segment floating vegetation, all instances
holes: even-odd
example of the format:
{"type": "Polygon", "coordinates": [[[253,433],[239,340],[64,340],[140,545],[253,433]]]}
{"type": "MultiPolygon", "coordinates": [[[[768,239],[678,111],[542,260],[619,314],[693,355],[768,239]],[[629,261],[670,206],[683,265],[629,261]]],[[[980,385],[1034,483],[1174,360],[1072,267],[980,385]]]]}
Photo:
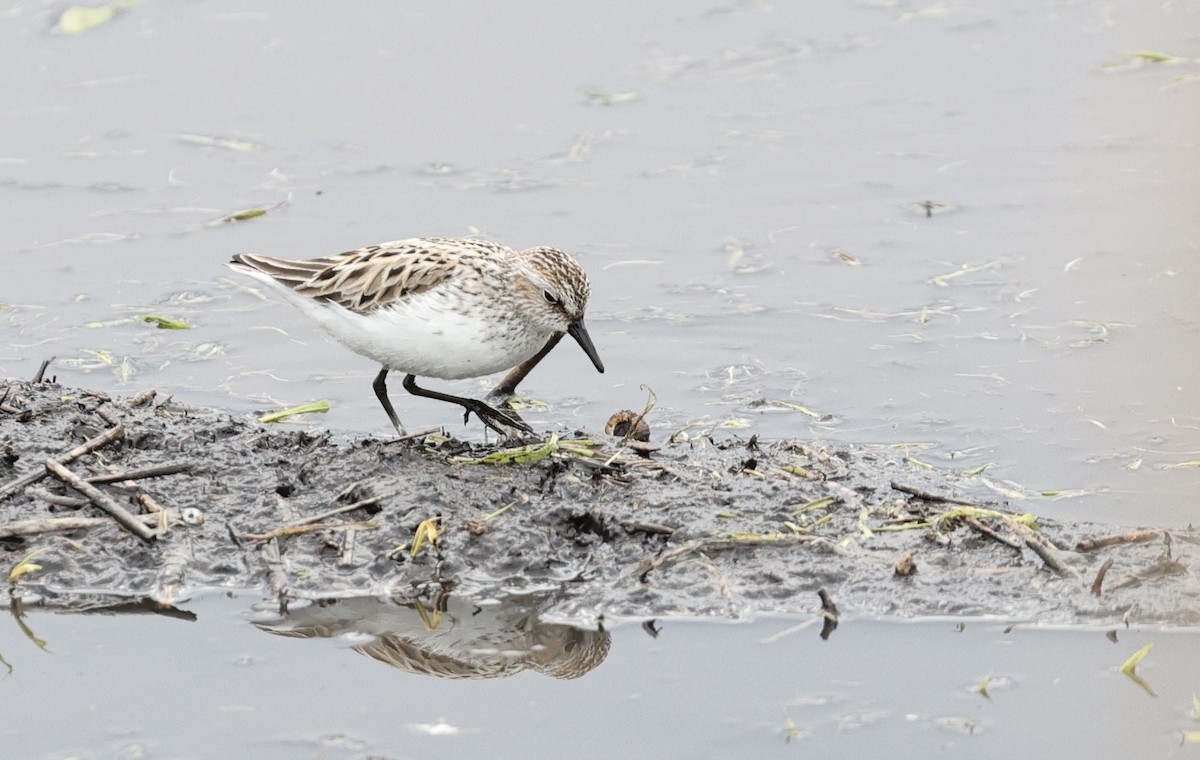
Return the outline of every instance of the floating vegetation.
{"type": "Polygon", "coordinates": [[[325,413],[329,411],[330,407],[330,401],[323,399],[317,401],[264,415],[258,418],[258,421],[262,423],[275,423],[296,415],[315,413],[325,413]]]}
{"type": "Polygon", "coordinates": [[[119,0],[111,4],[97,7],[79,6],[70,6],[63,11],[52,31],[56,33],[74,35],[83,33],[112,21],[115,17],[127,9],[137,4],[138,0],[119,0]]]}
{"type": "Polygon", "coordinates": [[[262,149],[263,146],[252,142],[230,138],[183,133],[175,136],[177,140],[184,143],[204,147],[212,147],[241,152],[250,152],[262,149]]]}
{"type": "Polygon", "coordinates": [[[952,272],[935,276],[931,279],[931,283],[939,287],[948,287],[951,281],[960,277],[980,272],[993,270],[999,268],[1002,264],[1000,260],[996,260],[982,264],[969,266],[965,265],[961,268],[952,272]]]}
{"type": "Polygon", "coordinates": [[[157,328],[161,329],[180,330],[191,329],[193,326],[182,320],[174,319],[158,315],[142,315],[136,318],[143,322],[154,324],[157,328]]]}
{"type": "Polygon", "coordinates": [[[608,106],[632,102],[639,98],[639,93],[634,91],[630,91],[608,94],[592,90],[586,90],[583,94],[584,98],[590,102],[603,106],[608,106]]]}

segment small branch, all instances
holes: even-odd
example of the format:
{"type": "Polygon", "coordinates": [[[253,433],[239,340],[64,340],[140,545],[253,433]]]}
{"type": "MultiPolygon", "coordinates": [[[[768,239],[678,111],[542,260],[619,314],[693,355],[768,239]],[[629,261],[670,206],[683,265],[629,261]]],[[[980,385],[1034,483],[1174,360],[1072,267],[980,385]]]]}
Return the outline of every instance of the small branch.
{"type": "Polygon", "coordinates": [[[91,503],[88,499],[55,494],[46,489],[40,487],[32,486],[25,489],[25,494],[30,497],[39,499],[51,505],[63,507],[71,509],[79,509],[91,503]]]}
{"type": "Polygon", "coordinates": [[[945,503],[974,507],[983,507],[982,503],[937,494],[893,481],[890,485],[892,489],[909,494],[925,501],[945,503]]]}
{"type": "MultiPolygon", "coordinates": [[[[117,425],[112,428],[55,458],[58,463],[66,464],[85,454],[123,438],[124,434],[124,429],[122,425],[117,425]]],[[[0,487],[0,500],[5,498],[39,481],[48,475],[48,471],[44,468],[34,470],[0,487]]]]}
{"type": "Polygon", "coordinates": [[[157,391],[153,389],[148,389],[136,395],[128,400],[127,405],[132,408],[136,408],[149,403],[156,397],[157,391]]]}
{"type": "MultiPolygon", "coordinates": [[[[56,532],[79,530],[112,525],[113,521],[108,517],[87,517],[72,516],[68,517],[47,518],[18,521],[0,525],[0,538],[24,537],[56,532]]],[[[157,515],[149,514],[134,516],[134,519],[149,525],[156,525],[161,518],[157,515]]],[[[178,513],[172,512],[168,515],[174,521],[178,521],[179,517],[178,513]]]]}
{"type": "Polygon", "coordinates": [[[1114,561],[1110,556],[1101,566],[1091,586],[1091,593],[1097,597],[1101,596],[1102,590],[1102,584],[1107,573],[1114,563],[1114,561]]]}
{"type": "Polygon", "coordinates": [[[355,528],[348,528],[343,532],[341,548],[338,561],[339,566],[346,567],[353,565],[353,556],[357,532],[355,528]]]}
{"type": "Polygon", "coordinates": [[[47,459],[45,463],[46,470],[74,490],[89,498],[95,505],[108,513],[129,532],[147,542],[151,542],[156,538],[156,534],[144,524],[137,520],[131,513],[102,491],[80,478],[54,459],[47,459]]]}
{"type": "Polygon", "coordinates": [[[644,560],[634,570],[634,575],[644,582],[649,573],[690,554],[713,550],[724,550],[762,546],[793,546],[812,543],[818,539],[812,536],[797,536],[783,535],[777,538],[766,537],[758,538],[705,538],[692,540],[674,549],[665,552],[652,559],[644,560]]]}
{"type": "Polygon", "coordinates": [[[1059,561],[1055,554],[1057,550],[1027,526],[1009,517],[1001,515],[1001,518],[1012,531],[1022,538],[1026,545],[1038,555],[1048,567],[1060,576],[1065,578],[1074,576],[1073,572],[1059,561]]]}
{"type": "Polygon", "coordinates": [[[260,534],[244,534],[239,538],[252,541],[269,541],[276,538],[325,530],[370,530],[380,527],[378,521],[362,521],[358,522],[331,524],[316,524],[285,527],[260,534]]]}
{"type": "Polygon", "coordinates": [[[1153,540],[1164,533],[1160,530],[1142,530],[1095,539],[1083,540],[1076,545],[1076,551],[1087,552],[1102,548],[1128,543],[1135,543],[1153,540]]]}
{"type": "Polygon", "coordinates": [[[357,502],[332,509],[325,512],[314,515],[289,522],[286,527],[296,527],[320,522],[330,517],[349,512],[357,509],[375,505],[382,497],[375,497],[367,498],[357,502]]]}
{"type": "Polygon", "coordinates": [[[1014,540],[995,531],[974,517],[967,516],[963,518],[964,522],[973,529],[990,538],[1011,548],[1019,551],[1022,547],[1022,544],[1014,540]]]}
{"type": "Polygon", "coordinates": [[[103,484],[129,480],[133,480],[158,477],[185,472],[191,470],[191,465],[186,463],[179,463],[175,464],[169,464],[128,471],[121,473],[107,473],[85,478],[87,482],[94,484],[103,484]]]}
{"type": "Polygon", "coordinates": [[[45,373],[48,367],[56,358],[52,356],[51,358],[43,361],[40,366],[32,381],[33,384],[39,384],[43,382],[45,373]]]}

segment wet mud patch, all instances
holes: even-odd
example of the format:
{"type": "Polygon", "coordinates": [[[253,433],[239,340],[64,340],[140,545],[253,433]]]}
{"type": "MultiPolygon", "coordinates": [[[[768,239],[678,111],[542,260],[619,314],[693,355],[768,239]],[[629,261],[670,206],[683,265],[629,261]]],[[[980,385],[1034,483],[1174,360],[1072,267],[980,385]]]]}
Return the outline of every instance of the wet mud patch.
{"type": "Polygon", "coordinates": [[[0,382],[0,560],[10,571],[10,603],[80,610],[147,602],[169,609],[203,588],[256,589],[282,608],[364,596],[444,610],[449,601],[522,599],[522,609],[537,617],[584,622],[611,616],[742,616],[764,611],[822,615],[821,589],[842,612],[890,616],[981,615],[1065,623],[1200,623],[1200,585],[1196,579],[1196,532],[1055,523],[975,496],[967,477],[905,463],[886,449],[711,436],[654,444],[578,431],[559,431],[534,442],[479,445],[441,435],[401,441],[282,429],[146,394],[122,399],[41,382],[0,382]]]}

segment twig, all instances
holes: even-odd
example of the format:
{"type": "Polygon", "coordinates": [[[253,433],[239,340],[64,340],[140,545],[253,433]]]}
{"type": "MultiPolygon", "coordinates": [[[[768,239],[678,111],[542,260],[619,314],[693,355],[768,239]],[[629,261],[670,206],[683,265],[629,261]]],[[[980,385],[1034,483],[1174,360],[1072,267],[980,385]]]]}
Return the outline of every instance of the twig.
{"type": "Polygon", "coordinates": [[[911,495],[926,501],[954,504],[963,506],[980,507],[984,506],[979,502],[971,501],[937,494],[893,481],[890,485],[892,489],[911,495]]]}
{"type": "Polygon", "coordinates": [[[1019,551],[1022,546],[1022,544],[1006,536],[1000,534],[978,520],[975,517],[967,516],[962,520],[972,528],[990,538],[1009,547],[1019,551]]]}
{"type": "Polygon", "coordinates": [[[1101,596],[1102,590],[1102,584],[1107,573],[1114,563],[1113,558],[1109,557],[1101,566],[1091,586],[1091,593],[1097,597],[1101,596]]]}
{"type": "MultiPolygon", "coordinates": [[[[71,516],[69,517],[45,518],[18,521],[0,525],[0,538],[22,537],[54,532],[78,530],[113,524],[110,517],[87,517],[71,516]]],[[[160,518],[157,514],[135,515],[134,519],[149,525],[157,524],[160,518]]],[[[169,517],[173,520],[179,520],[178,512],[170,512],[169,517]]]]}
{"type": "Polygon", "coordinates": [[[800,536],[782,535],[777,538],[766,537],[760,538],[703,538],[690,541],[676,548],[661,554],[654,558],[642,561],[634,570],[634,575],[644,582],[649,573],[694,552],[714,550],[724,550],[760,546],[792,546],[811,543],[819,539],[813,536],[800,536]]]}
{"type": "Polygon", "coordinates": [[[307,517],[291,521],[284,527],[296,527],[319,522],[330,517],[349,512],[361,508],[371,506],[377,503],[382,497],[375,496],[350,504],[341,506],[328,511],[307,517]]]}
{"type": "Polygon", "coordinates": [[[53,493],[41,487],[32,486],[25,489],[25,494],[30,497],[39,499],[51,505],[63,507],[71,509],[78,509],[90,504],[89,499],[66,496],[53,493]]]}
{"type": "Polygon", "coordinates": [[[136,395],[128,400],[127,405],[132,408],[140,407],[152,401],[157,396],[157,391],[153,389],[148,389],[136,395]]]}
{"type": "Polygon", "coordinates": [[[108,513],[129,532],[147,542],[151,542],[156,538],[156,534],[144,524],[137,520],[131,513],[102,491],[80,478],[58,462],[51,458],[45,461],[46,470],[71,488],[88,497],[95,505],[108,513]]]}
{"type": "MultiPolygon", "coordinates": [[[[118,424],[112,428],[55,458],[58,463],[66,464],[87,453],[121,439],[124,435],[124,427],[118,424]]],[[[0,488],[0,500],[39,481],[48,475],[47,469],[36,469],[9,482],[0,488]]]]}
{"type": "Polygon", "coordinates": [[[96,408],[95,413],[104,420],[107,424],[115,426],[121,424],[121,419],[113,410],[109,403],[111,399],[105,398],[103,403],[96,408]]]}
{"type": "Polygon", "coordinates": [[[356,529],[352,528],[348,528],[343,533],[341,549],[338,561],[339,566],[347,567],[353,564],[353,556],[356,539],[356,529]]]}
{"type": "Polygon", "coordinates": [[[157,477],[186,472],[191,469],[191,465],[187,463],[178,463],[157,466],[117,473],[108,473],[84,478],[88,482],[94,484],[101,484],[157,477]]]}
{"type": "Polygon", "coordinates": [[[1133,543],[1150,541],[1164,534],[1162,530],[1142,530],[1127,533],[1109,536],[1097,539],[1089,539],[1081,541],[1075,547],[1077,551],[1084,552],[1092,551],[1096,549],[1128,543],[1133,543]]]}
{"type": "Polygon", "coordinates": [[[1060,562],[1054,554],[1057,550],[1027,526],[1005,515],[1001,515],[1001,518],[1012,531],[1022,538],[1026,545],[1038,555],[1049,568],[1062,577],[1073,577],[1074,573],[1060,562]]]}
{"type": "Polygon", "coordinates": [[[43,382],[45,372],[48,367],[57,357],[52,356],[51,358],[43,361],[40,366],[32,381],[33,384],[39,384],[43,382]]]}
{"type": "Polygon", "coordinates": [[[380,527],[379,521],[371,521],[330,524],[317,524],[286,527],[260,534],[245,534],[241,536],[242,539],[254,541],[269,541],[276,538],[324,530],[346,530],[350,529],[363,530],[370,530],[380,527]]]}
{"type": "Polygon", "coordinates": [[[144,492],[140,492],[136,496],[139,503],[150,513],[160,513],[166,510],[148,494],[144,492]]]}
{"type": "Polygon", "coordinates": [[[424,430],[404,435],[392,440],[394,441],[405,441],[423,437],[440,431],[442,427],[438,426],[424,430]]]}

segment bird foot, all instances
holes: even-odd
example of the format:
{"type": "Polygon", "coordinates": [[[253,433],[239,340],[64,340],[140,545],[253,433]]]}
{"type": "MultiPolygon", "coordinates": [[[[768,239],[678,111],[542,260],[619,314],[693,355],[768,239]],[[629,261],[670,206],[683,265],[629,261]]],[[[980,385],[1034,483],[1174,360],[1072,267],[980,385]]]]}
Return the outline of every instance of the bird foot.
{"type": "Polygon", "coordinates": [[[470,414],[474,412],[479,420],[485,425],[501,435],[510,436],[513,428],[525,433],[533,434],[532,428],[527,424],[514,412],[503,412],[475,399],[465,399],[463,405],[465,409],[464,416],[464,423],[468,422],[470,414]]]}

